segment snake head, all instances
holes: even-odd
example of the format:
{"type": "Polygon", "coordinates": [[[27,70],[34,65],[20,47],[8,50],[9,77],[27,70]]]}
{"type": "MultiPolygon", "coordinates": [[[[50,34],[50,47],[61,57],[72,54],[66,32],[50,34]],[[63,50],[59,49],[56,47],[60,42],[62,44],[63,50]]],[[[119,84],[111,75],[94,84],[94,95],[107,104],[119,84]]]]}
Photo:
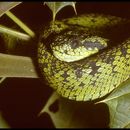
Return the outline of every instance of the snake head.
{"type": "Polygon", "coordinates": [[[62,61],[68,62],[72,62],[80,60],[90,56],[97,53],[98,51],[103,49],[107,47],[107,42],[108,40],[102,37],[98,36],[90,36],[87,32],[79,30],[68,30],[70,31],[63,32],[63,33],[56,36],[54,40],[53,38],[53,43],[51,44],[51,48],[55,57],[62,61]]]}

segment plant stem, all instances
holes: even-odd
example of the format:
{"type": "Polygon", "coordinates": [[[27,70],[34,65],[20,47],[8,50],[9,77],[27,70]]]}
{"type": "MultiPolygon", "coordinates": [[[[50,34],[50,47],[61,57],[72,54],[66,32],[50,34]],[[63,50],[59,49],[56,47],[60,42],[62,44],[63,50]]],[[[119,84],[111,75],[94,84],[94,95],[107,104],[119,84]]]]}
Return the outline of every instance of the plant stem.
{"type": "Polygon", "coordinates": [[[33,38],[35,35],[35,33],[26,25],[18,18],[12,13],[9,11],[8,10],[5,14],[10,18],[20,27],[28,34],[33,38]]]}
{"type": "Polygon", "coordinates": [[[31,37],[28,35],[17,31],[6,27],[2,25],[0,25],[0,33],[5,33],[13,36],[23,40],[29,41],[31,37]]]}

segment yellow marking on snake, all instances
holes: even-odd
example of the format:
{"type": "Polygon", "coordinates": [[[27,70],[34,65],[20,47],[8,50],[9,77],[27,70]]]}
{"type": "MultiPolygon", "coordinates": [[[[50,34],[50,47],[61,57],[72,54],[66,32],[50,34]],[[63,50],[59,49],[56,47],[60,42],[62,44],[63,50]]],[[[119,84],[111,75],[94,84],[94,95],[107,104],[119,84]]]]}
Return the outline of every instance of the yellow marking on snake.
{"type": "Polygon", "coordinates": [[[104,96],[109,93],[113,90],[117,88],[120,84],[128,79],[130,75],[130,21],[126,19],[114,16],[94,14],[88,14],[84,15],[78,16],[72,18],[64,19],[60,21],[55,21],[55,23],[50,22],[48,26],[44,30],[40,38],[38,46],[38,63],[44,78],[46,79],[49,85],[53,88],[61,95],[66,98],[73,100],[80,101],[84,101],[93,100],[104,96]],[[124,30],[127,29],[127,31],[124,30]]]}

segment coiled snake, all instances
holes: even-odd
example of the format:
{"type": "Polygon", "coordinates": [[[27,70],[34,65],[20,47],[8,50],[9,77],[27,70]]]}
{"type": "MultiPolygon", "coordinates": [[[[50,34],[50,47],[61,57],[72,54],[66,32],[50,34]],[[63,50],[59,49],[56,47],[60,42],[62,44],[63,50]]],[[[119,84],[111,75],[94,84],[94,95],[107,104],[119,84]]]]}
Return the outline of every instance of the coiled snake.
{"type": "Polygon", "coordinates": [[[84,14],[86,15],[77,16],[59,21],[52,22],[45,28],[43,33],[40,38],[40,41],[38,45],[38,61],[41,71],[45,78],[48,82],[50,86],[54,88],[58,93],[64,97],[74,100],[80,101],[84,101],[93,100],[104,96],[109,93],[129,78],[130,74],[130,38],[129,40],[130,34],[130,21],[124,18],[114,16],[97,14],[84,14]]]}

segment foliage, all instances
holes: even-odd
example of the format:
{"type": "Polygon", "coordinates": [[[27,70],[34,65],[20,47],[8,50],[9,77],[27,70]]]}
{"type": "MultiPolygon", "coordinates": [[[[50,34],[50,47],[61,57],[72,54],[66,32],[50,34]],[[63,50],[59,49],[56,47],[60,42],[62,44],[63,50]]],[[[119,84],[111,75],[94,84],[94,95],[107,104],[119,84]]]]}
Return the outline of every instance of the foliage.
{"type": "Polygon", "coordinates": [[[3,15],[9,10],[22,3],[20,2],[0,2],[0,17],[3,15]]]}
{"type": "Polygon", "coordinates": [[[127,81],[123,83],[116,89],[105,99],[102,101],[100,101],[105,103],[109,106],[110,116],[110,127],[113,128],[128,128],[128,127],[130,124],[130,80],[127,80],[127,81]]]}
{"type": "Polygon", "coordinates": [[[56,14],[63,8],[67,6],[72,6],[73,7],[76,14],[77,14],[75,7],[75,3],[77,2],[44,2],[50,9],[52,11],[53,15],[53,21],[55,21],[56,14]]]}

